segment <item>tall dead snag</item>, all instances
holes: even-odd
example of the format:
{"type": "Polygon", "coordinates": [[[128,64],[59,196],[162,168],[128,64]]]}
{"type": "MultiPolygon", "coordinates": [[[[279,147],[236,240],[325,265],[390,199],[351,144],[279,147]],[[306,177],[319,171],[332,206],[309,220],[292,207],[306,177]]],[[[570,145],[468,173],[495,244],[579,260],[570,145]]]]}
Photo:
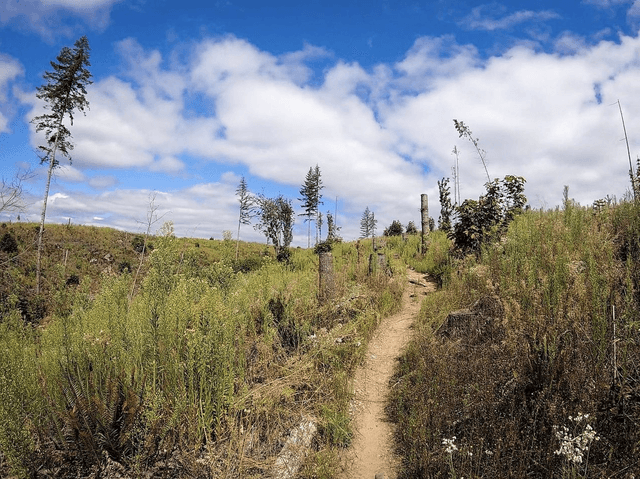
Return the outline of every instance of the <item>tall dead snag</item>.
{"type": "Polygon", "coordinates": [[[86,99],[86,86],[92,83],[91,74],[88,69],[90,49],[88,39],[84,36],[75,42],[73,50],[65,46],[56,58],[57,62],[51,62],[53,72],[45,72],[43,76],[47,83],[37,88],[37,98],[46,102],[45,108],[51,112],[35,117],[32,121],[36,126],[36,132],[45,131],[46,145],[42,145],[37,148],[42,152],[41,163],[49,163],[48,173],[45,190],[38,240],[36,274],[36,292],[40,293],[40,284],[42,241],[50,185],[53,169],[59,165],[56,156],[58,152],[71,160],[70,155],[73,145],[70,140],[71,134],[64,122],[67,115],[72,126],[74,110],[84,112],[88,109],[89,103],[86,99]]]}
{"type": "Polygon", "coordinates": [[[421,194],[421,216],[422,240],[421,244],[422,254],[426,254],[426,243],[428,238],[429,230],[429,221],[428,198],[428,194],[421,194]]]}

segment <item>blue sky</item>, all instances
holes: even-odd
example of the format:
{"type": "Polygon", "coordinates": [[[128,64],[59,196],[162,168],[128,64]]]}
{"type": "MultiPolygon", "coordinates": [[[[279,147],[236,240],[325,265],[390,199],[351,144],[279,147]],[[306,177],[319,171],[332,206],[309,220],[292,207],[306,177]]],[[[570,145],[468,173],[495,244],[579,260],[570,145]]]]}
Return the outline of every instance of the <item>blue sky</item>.
{"type": "MultiPolygon", "coordinates": [[[[299,211],[298,191],[309,168],[319,164],[325,186],[323,212],[336,210],[345,240],[358,238],[360,216],[367,206],[375,213],[381,230],[394,220],[419,222],[420,193],[430,194],[431,217],[438,218],[437,179],[451,176],[454,146],[459,150],[461,196],[475,198],[484,191],[485,172],[471,144],[458,137],[452,119],[464,120],[486,152],[490,177],[525,176],[531,206],[551,208],[561,203],[563,186],[569,185],[570,196],[585,205],[608,195],[622,197],[628,189],[628,163],[617,101],[623,105],[633,160],[640,154],[640,38],[640,0],[593,0],[580,2],[342,1],[310,1],[82,0],[0,0],[0,176],[8,179],[29,166],[37,174],[25,184],[25,209],[20,218],[37,221],[41,209],[45,170],[39,166],[34,149],[42,141],[28,121],[45,111],[34,95],[44,72],[63,46],[70,46],[82,35],[89,37],[94,84],[89,87],[90,110],[71,127],[75,147],[72,165],[64,160],[52,184],[47,221],[111,226],[132,231],[142,231],[151,193],[155,195],[159,213],[174,222],[177,235],[221,238],[224,230],[236,231],[238,202],[233,192],[244,175],[251,191],[270,195],[285,194],[299,211]]],[[[306,228],[300,217],[294,231],[294,244],[306,246],[306,228]]],[[[262,242],[262,237],[250,227],[243,227],[241,238],[262,242]]],[[[0,220],[15,219],[16,213],[0,213],[0,220]]]]}

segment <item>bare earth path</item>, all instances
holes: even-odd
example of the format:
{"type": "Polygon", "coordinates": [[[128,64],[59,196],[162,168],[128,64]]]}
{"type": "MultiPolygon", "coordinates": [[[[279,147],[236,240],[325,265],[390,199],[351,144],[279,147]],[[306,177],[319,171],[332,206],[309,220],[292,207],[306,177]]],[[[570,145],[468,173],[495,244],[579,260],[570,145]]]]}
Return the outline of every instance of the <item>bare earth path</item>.
{"type": "Polygon", "coordinates": [[[369,345],[364,364],[357,370],[353,384],[355,395],[352,405],[352,411],[355,427],[355,434],[352,446],[346,455],[344,479],[372,479],[377,478],[396,479],[398,460],[393,453],[393,425],[387,420],[384,409],[389,389],[389,382],[394,371],[395,362],[409,341],[411,333],[410,327],[419,311],[421,302],[425,294],[435,290],[435,284],[426,279],[424,275],[408,269],[407,274],[409,282],[405,290],[400,311],[382,321],[369,345]]]}

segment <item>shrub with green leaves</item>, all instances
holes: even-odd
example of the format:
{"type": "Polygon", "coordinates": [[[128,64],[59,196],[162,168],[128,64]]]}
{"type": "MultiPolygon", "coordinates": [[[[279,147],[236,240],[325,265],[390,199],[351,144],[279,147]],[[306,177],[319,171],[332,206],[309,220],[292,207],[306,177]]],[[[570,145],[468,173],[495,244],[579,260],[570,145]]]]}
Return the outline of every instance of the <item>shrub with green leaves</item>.
{"type": "Polygon", "coordinates": [[[397,220],[393,220],[390,226],[386,228],[383,233],[384,236],[400,236],[403,234],[404,230],[402,224],[397,220]]]}

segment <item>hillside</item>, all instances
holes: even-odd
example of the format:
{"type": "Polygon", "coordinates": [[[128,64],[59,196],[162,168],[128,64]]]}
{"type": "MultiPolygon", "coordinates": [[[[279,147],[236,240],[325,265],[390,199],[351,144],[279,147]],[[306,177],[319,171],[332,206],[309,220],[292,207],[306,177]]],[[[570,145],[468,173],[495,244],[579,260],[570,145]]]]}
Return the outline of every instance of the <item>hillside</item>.
{"type": "Polygon", "coordinates": [[[524,477],[545,478],[608,477],[637,478],[640,437],[640,336],[639,332],[640,268],[640,209],[632,203],[601,205],[595,210],[568,203],[563,210],[527,212],[515,219],[499,242],[487,244],[475,255],[451,258],[442,290],[425,298],[412,343],[402,357],[387,410],[398,424],[396,438],[404,461],[401,477],[446,477],[487,478],[524,477]]]}
{"type": "Polygon", "coordinates": [[[34,296],[33,240],[36,225],[6,224],[2,230],[3,243],[0,324],[0,371],[4,382],[0,392],[0,475],[39,477],[263,477],[272,469],[286,439],[304,417],[312,417],[319,431],[300,472],[304,477],[333,477],[341,450],[351,442],[348,382],[379,320],[397,309],[403,288],[404,263],[389,250],[387,263],[370,267],[371,243],[334,244],[332,254],[334,277],[330,296],[318,294],[318,256],[309,250],[294,249],[289,262],[279,263],[265,245],[242,243],[238,262],[235,258],[235,242],[175,238],[167,226],[165,234],[148,238],[149,250],[143,258],[135,235],[108,229],[47,224],[43,294],[34,296]]]}
{"type": "MultiPolygon", "coordinates": [[[[286,442],[305,423],[318,429],[295,477],[328,478],[340,476],[356,434],[350,413],[359,393],[349,385],[382,318],[399,310],[407,265],[436,279],[441,287],[423,298],[408,345],[391,380],[386,412],[394,423],[399,468],[391,477],[539,478],[590,477],[633,477],[639,473],[640,415],[640,209],[632,203],[602,205],[595,209],[568,203],[563,210],[524,212],[474,253],[462,254],[441,230],[431,233],[426,254],[421,256],[419,236],[386,238],[377,252],[385,257],[382,267],[369,261],[373,251],[370,242],[333,245],[335,293],[323,299],[318,290],[318,258],[311,250],[293,249],[290,263],[278,263],[266,246],[245,244],[237,263],[233,243],[153,236],[153,251],[145,256],[139,279],[129,270],[116,271],[90,259],[112,255],[114,264],[125,260],[136,266],[140,259],[130,234],[74,226],[78,235],[59,233],[59,244],[47,246],[59,258],[67,257],[67,269],[52,257],[46,276],[51,287],[45,291],[46,314],[41,324],[26,315],[10,292],[3,304],[0,337],[0,367],[7,386],[0,392],[0,471],[39,477],[130,477],[158,475],[165,477],[263,477],[271,473],[286,442]],[[68,282],[71,273],[81,277],[78,285],[68,282]]],[[[2,274],[21,281],[12,283],[15,291],[28,291],[33,278],[27,243],[19,243],[19,252],[5,253],[2,274]]],[[[5,228],[20,239],[30,227],[9,225],[5,228]]]]}

